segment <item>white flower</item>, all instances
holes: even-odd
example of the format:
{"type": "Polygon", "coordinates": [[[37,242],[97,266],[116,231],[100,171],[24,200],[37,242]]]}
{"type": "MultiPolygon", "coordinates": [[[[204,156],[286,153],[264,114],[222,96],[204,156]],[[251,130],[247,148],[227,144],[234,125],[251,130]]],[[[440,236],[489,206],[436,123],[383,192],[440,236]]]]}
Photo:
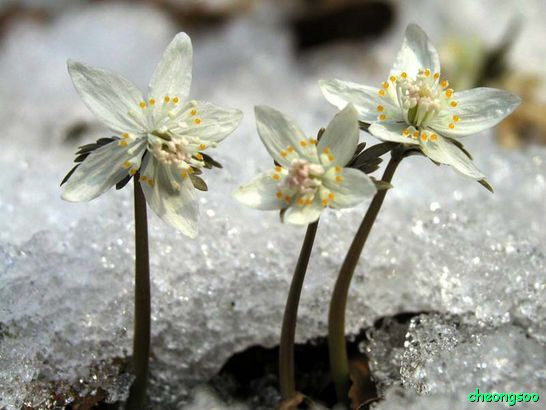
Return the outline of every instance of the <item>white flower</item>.
{"type": "Polygon", "coordinates": [[[406,31],[406,36],[387,80],[383,82],[380,89],[340,80],[321,80],[320,84],[323,94],[329,102],[341,109],[348,103],[353,103],[362,122],[371,124],[369,132],[381,140],[401,143],[416,146],[427,156],[435,162],[450,165],[463,174],[481,181],[485,177],[475,166],[457,138],[482,131],[495,125],[511,113],[520,103],[520,98],[507,92],[491,88],[477,88],[460,92],[456,92],[450,88],[447,80],[441,79],[438,53],[423,30],[416,25],[409,25],[406,31]]]}
{"type": "Polygon", "coordinates": [[[300,128],[280,112],[265,106],[256,107],[255,111],[258,132],[263,143],[274,160],[279,164],[272,169],[258,175],[252,180],[235,191],[233,196],[245,205],[262,210],[274,210],[287,209],[283,219],[289,223],[303,225],[316,221],[325,207],[338,208],[345,208],[354,206],[376,193],[376,187],[372,180],[360,170],[344,167],[352,158],[357,147],[359,137],[358,114],[351,104],[334,117],[318,141],[313,138],[307,138],[300,128]]]}
{"type": "Polygon", "coordinates": [[[69,201],[86,201],[96,198],[128,175],[134,175],[140,171],[140,182],[149,205],[159,217],[192,238],[197,235],[198,206],[192,181],[205,165],[202,150],[213,148],[237,127],[242,116],[239,110],[222,108],[207,102],[188,100],[192,74],[192,47],[190,38],[184,33],[179,33],[168,46],[151,79],[146,97],[130,82],[117,74],[72,61],[68,61],[68,69],[76,89],[90,110],[106,125],[122,137],[119,141],[107,144],[93,151],[75,171],[66,184],[62,197],[69,201]]]}

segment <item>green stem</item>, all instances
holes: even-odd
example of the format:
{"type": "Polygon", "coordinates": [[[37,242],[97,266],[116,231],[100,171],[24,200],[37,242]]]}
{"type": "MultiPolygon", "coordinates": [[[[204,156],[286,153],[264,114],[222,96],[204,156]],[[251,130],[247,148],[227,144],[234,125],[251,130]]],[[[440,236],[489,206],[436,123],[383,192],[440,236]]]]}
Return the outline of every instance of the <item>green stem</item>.
{"type": "MultiPolygon", "coordinates": [[[[366,241],[384,200],[387,190],[381,190],[376,193],[353,240],[342,265],[335,285],[330,304],[328,323],[328,340],[331,375],[335,386],[338,401],[347,403],[350,383],[349,366],[346,347],[345,332],[345,315],[348,293],[352,277],[366,241]]],[[[383,174],[382,181],[390,182],[403,156],[394,149],[391,153],[391,158],[383,174]]]]}
{"type": "Polygon", "coordinates": [[[296,395],[295,378],[294,353],[294,345],[297,316],[299,302],[304,280],[314,241],[318,225],[318,219],[316,222],[309,224],[305,236],[292,280],[285,308],[283,319],[279,352],[279,377],[280,389],[283,400],[287,400],[291,399],[296,395]]]}
{"type": "Polygon", "coordinates": [[[139,182],[138,173],[134,179],[134,201],[135,223],[135,301],[134,324],[133,355],[133,361],[135,376],[135,380],[131,387],[126,407],[127,410],[144,410],[146,403],[146,391],[148,375],[150,348],[151,307],[150,284],[149,254],[148,247],[147,217],[145,197],[139,182]]]}

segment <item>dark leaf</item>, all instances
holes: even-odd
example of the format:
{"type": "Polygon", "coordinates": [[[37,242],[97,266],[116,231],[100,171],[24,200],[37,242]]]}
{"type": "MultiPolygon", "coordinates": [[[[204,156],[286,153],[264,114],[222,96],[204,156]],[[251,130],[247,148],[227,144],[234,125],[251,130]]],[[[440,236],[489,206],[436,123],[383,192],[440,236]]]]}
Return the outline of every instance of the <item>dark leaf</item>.
{"type": "Polygon", "coordinates": [[[359,126],[360,130],[364,131],[368,131],[368,130],[370,126],[370,124],[368,123],[366,123],[359,121],[359,126]]]}
{"type": "Polygon", "coordinates": [[[202,170],[198,168],[192,168],[193,171],[192,171],[194,175],[200,175],[202,174],[202,170]]]}
{"type": "Polygon", "coordinates": [[[193,175],[190,175],[191,180],[195,188],[202,191],[208,191],[208,189],[207,185],[203,179],[198,176],[191,174],[193,175]]]}
{"type": "Polygon", "coordinates": [[[367,174],[369,174],[375,172],[379,167],[379,166],[383,160],[380,158],[378,158],[373,161],[367,162],[369,163],[364,164],[357,168],[358,169],[367,174]]]}
{"type": "Polygon", "coordinates": [[[400,144],[392,142],[383,142],[370,147],[363,152],[359,156],[358,161],[366,161],[371,159],[380,157],[385,154],[389,152],[394,148],[400,144]]]}
{"type": "Polygon", "coordinates": [[[79,154],[74,160],[74,162],[79,163],[83,162],[87,157],[88,157],[89,153],[85,153],[83,154],[79,154]]]}
{"type": "Polygon", "coordinates": [[[284,223],[284,216],[287,210],[287,208],[284,208],[280,210],[280,219],[281,223],[284,223]]]}
{"type": "Polygon", "coordinates": [[[320,128],[318,132],[317,133],[317,140],[320,140],[325,131],[325,128],[320,128]]]}
{"type": "Polygon", "coordinates": [[[357,155],[361,153],[365,148],[367,144],[366,142],[362,142],[358,144],[356,149],[355,151],[355,155],[357,155]]]}
{"type": "Polygon", "coordinates": [[[61,186],[67,182],[78,167],[81,164],[77,164],[71,169],[63,179],[60,185],[61,186]]]}
{"type": "Polygon", "coordinates": [[[478,182],[489,191],[492,193],[494,193],[494,189],[493,188],[486,179],[481,179],[483,180],[479,180],[478,182]]]}
{"type": "Polygon", "coordinates": [[[202,153],[200,154],[203,156],[203,160],[206,164],[210,164],[211,166],[219,168],[223,168],[221,164],[213,159],[212,157],[206,154],[202,153]]]}
{"type": "Polygon", "coordinates": [[[127,175],[127,176],[123,178],[123,179],[116,183],[116,190],[119,190],[126,186],[127,184],[133,177],[132,175],[127,175]]]}

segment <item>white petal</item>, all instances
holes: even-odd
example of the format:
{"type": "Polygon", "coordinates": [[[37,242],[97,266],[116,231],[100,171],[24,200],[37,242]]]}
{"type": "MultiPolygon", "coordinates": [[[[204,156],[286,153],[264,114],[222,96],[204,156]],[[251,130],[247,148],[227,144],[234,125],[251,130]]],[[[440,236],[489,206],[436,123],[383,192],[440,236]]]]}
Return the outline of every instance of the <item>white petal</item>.
{"type": "Polygon", "coordinates": [[[290,165],[290,160],[281,156],[281,151],[286,150],[289,146],[293,148],[298,155],[311,161],[317,163],[319,158],[316,155],[316,147],[307,143],[307,149],[302,148],[300,144],[303,141],[308,141],[308,139],[298,126],[290,119],[280,112],[272,108],[265,106],[255,106],[255,112],[258,134],[270,154],[279,164],[286,165],[290,165]],[[314,155],[310,148],[314,148],[314,155]]]}
{"type": "Polygon", "coordinates": [[[168,46],[163,55],[155,70],[149,85],[149,89],[148,93],[150,97],[154,97],[157,101],[162,101],[165,96],[173,97],[176,96],[182,101],[188,100],[192,77],[192,64],[193,54],[191,41],[188,35],[184,33],[178,33],[168,46]]]}
{"type": "Polygon", "coordinates": [[[521,99],[517,96],[508,92],[492,88],[483,87],[454,93],[454,98],[458,104],[456,108],[450,109],[446,115],[438,116],[434,121],[430,123],[430,127],[448,136],[463,136],[480,132],[486,129],[493,127],[514,111],[521,102],[521,99]],[[452,119],[453,115],[459,116],[459,121],[455,123],[452,119]],[[448,128],[451,122],[456,126],[452,129],[448,128]]]}
{"type": "Polygon", "coordinates": [[[320,199],[318,194],[310,205],[303,205],[303,206],[295,204],[289,207],[286,212],[284,216],[284,221],[291,224],[298,225],[307,225],[311,223],[316,221],[319,217],[324,208],[321,203],[320,199]]]}
{"type": "Polygon", "coordinates": [[[333,163],[339,165],[344,166],[350,161],[354,154],[359,141],[359,133],[358,114],[352,104],[348,104],[343,110],[336,114],[332,120],[328,125],[317,146],[319,153],[323,152],[324,149],[328,148],[334,157],[333,163]]]}
{"type": "Polygon", "coordinates": [[[478,168],[474,164],[470,158],[458,147],[446,138],[439,136],[436,141],[432,141],[429,139],[425,142],[421,140],[420,144],[422,152],[431,159],[439,163],[453,166],[456,170],[465,175],[480,181],[484,176],[478,168]]]}
{"type": "Polygon", "coordinates": [[[211,103],[202,101],[194,101],[193,104],[196,110],[195,118],[188,122],[191,125],[179,133],[181,135],[187,135],[201,138],[205,142],[219,142],[223,140],[237,128],[242,118],[242,113],[240,110],[221,107],[211,103]],[[199,124],[195,124],[195,119],[200,119],[199,124]]]}
{"type": "Polygon", "coordinates": [[[383,105],[385,109],[390,115],[392,119],[401,119],[402,115],[400,110],[396,104],[392,103],[386,98],[381,98],[378,94],[379,89],[347,81],[335,79],[329,80],[320,80],[319,84],[323,94],[328,101],[339,109],[343,109],[349,103],[353,104],[359,115],[360,121],[367,123],[378,121],[378,116],[377,105],[383,105]]]}
{"type": "Polygon", "coordinates": [[[276,210],[281,209],[286,206],[286,204],[281,197],[279,200],[276,196],[279,191],[279,181],[274,180],[272,177],[273,174],[270,170],[259,174],[249,182],[244,184],[234,191],[233,196],[240,202],[245,205],[256,209],[265,210],[276,210]]]}
{"type": "Polygon", "coordinates": [[[407,124],[403,123],[392,122],[386,121],[387,122],[375,123],[369,127],[368,132],[377,138],[383,141],[388,141],[416,145],[420,143],[417,140],[409,136],[404,136],[403,132],[408,126],[407,124]]]}
{"type": "Polygon", "coordinates": [[[411,24],[407,27],[405,37],[402,46],[397,55],[390,74],[397,76],[402,72],[406,72],[408,77],[412,78],[416,76],[419,69],[429,69],[434,73],[440,73],[440,62],[438,54],[425,32],[417,24],[411,24]]]}
{"type": "Polygon", "coordinates": [[[126,176],[129,170],[123,167],[124,163],[134,158],[140,159],[146,147],[145,139],[138,139],[127,147],[122,147],[115,141],[107,144],[93,151],[78,167],[64,186],[62,198],[68,201],[74,202],[89,201],[99,196],[110,188],[126,176]]]}
{"type": "Polygon", "coordinates": [[[173,167],[167,167],[160,163],[149,154],[144,162],[141,174],[148,178],[153,178],[154,182],[152,185],[145,181],[141,181],[141,185],[143,189],[147,202],[150,207],[163,221],[182,232],[185,235],[191,238],[196,237],[198,232],[198,203],[196,199],[195,190],[189,177],[183,178],[180,175],[173,167]],[[173,182],[178,183],[178,189],[173,188],[173,182]]]}
{"type": "Polygon", "coordinates": [[[343,168],[341,173],[335,173],[334,169],[328,171],[323,180],[325,188],[331,191],[335,195],[334,199],[330,201],[329,205],[334,208],[347,208],[355,206],[374,195],[377,191],[376,187],[370,177],[360,170],[349,168],[343,168]],[[341,177],[337,181],[335,177],[341,177]]]}
{"type": "Polygon", "coordinates": [[[121,133],[127,132],[142,135],[145,131],[146,119],[139,104],[143,99],[142,93],[129,81],[118,75],[109,71],[94,68],[79,62],[68,60],[68,70],[74,85],[83,100],[90,110],[108,127],[121,133]]]}

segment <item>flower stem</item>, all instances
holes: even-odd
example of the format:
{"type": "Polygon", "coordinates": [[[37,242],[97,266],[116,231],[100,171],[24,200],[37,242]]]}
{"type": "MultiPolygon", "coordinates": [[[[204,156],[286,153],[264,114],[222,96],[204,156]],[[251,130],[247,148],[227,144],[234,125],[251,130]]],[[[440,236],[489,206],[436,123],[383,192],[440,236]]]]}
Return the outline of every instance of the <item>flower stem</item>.
{"type": "MultiPolygon", "coordinates": [[[[348,293],[352,277],[364,246],[384,200],[387,190],[381,190],[376,193],[353,240],[342,265],[335,285],[330,304],[328,323],[328,343],[331,375],[335,385],[338,402],[347,403],[350,383],[349,370],[345,336],[345,315],[348,293]]],[[[397,167],[403,157],[397,150],[392,150],[391,158],[383,174],[382,181],[387,182],[391,181],[397,167]]]]}
{"type": "Polygon", "coordinates": [[[147,221],[146,204],[144,195],[137,174],[134,179],[134,201],[135,223],[135,300],[134,323],[133,356],[133,363],[135,375],[135,380],[131,387],[126,407],[127,410],[144,410],[146,403],[146,395],[150,350],[150,321],[151,311],[150,278],[147,221]]]}
{"type": "Polygon", "coordinates": [[[298,307],[301,293],[306,272],[313,246],[318,225],[318,221],[309,224],[305,236],[292,280],[285,308],[283,319],[279,352],[279,377],[280,389],[283,400],[287,400],[291,399],[296,395],[295,378],[294,353],[294,344],[298,307]]]}

